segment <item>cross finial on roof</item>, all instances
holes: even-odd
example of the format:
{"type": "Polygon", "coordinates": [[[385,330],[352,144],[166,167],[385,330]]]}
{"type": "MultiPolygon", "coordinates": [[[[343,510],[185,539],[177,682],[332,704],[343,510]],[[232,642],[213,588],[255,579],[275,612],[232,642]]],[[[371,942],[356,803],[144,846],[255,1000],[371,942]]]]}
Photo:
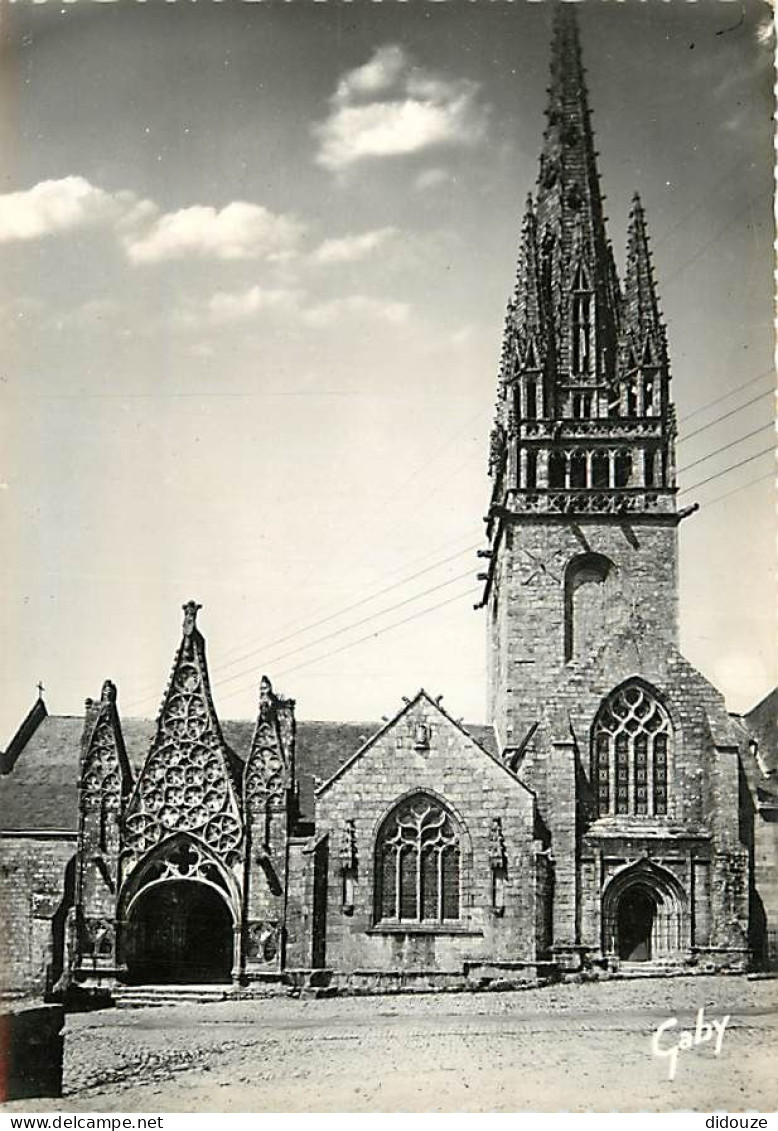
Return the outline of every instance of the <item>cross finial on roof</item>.
{"type": "Polygon", "coordinates": [[[182,606],[184,613],[184,622],[183,629],[184,635],[188,636],[192,634],[196,627],[196,620],[198,612],[203,606],[192,599],[182,606]]]}
{"type": "Polygon", "coordinates": [[[37,684],[38,698],[42,700],[45,689],[43,682],[39,680],[37,684]]]}

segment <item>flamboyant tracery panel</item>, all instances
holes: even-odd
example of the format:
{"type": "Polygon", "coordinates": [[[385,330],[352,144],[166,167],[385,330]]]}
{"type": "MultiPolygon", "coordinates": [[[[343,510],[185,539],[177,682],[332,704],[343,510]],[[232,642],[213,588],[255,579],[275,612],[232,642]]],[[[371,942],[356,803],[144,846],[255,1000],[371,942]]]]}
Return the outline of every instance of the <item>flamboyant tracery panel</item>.
{"type": "Polygon", "coordinates": [[[258,722],[245,772],[245,794],[247,815],[250,819],[267,809],[280,808],[283,804],[287,780],[287,771],[281,739],[276,705],[277,701],[269,681],[264,676],[260,686],[259,714],[258,722]]]}
{"type": "Polygon", "coordinates": [[[441,922],[459,919],[460,912],[460,849],[458,829],[452,817],[443,805],[425,794],[417,794],[399,805],[384,824],[376,846],[377,920],[384,922],[400,921],[441,922]]]}
{"type": "Polygon", "coordinates": [[[592,773],[599,814],[626,814],[664,816],[668,813],[668,753],[672,732],[668,714],[658,699],[646,685],[634,680],[613,692],[600,709],[592,731],[592,773]]]}
{"type": "Polygon", "coordinates": [[[103,686],[98,716],[81,765],[80,785],[83,810],[87,812],[105,809],[118,813],[121,806],[122,780],[122,769],[119,752],[114,715],[115,687],[109,680],[103,686]]]}
{"type": "Polygon", "coordinates": [[[216,852],[223,854],[236,849],[242,840],[242,823],[227,759],[226,750],[210,699],[202,639],[194,626],[194,614],[188,605],[184,636],[158,726],[157,736],[132,799],[125,825],[127,847],[138,853],[146,852],[168,835],[182,830],[199,836],[216,852]]]}

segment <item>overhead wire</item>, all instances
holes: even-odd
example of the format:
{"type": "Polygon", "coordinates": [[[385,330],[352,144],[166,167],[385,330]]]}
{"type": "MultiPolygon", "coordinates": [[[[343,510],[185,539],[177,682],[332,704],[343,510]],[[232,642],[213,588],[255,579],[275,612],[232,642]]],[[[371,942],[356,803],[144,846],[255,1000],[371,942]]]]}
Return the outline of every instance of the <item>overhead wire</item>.
{"type": "Polygon", "coordinates": [[[677,493],[680,495],[684,495],[719,478],[737,469],[746,465],[763,456],[775,453],[775,448],[771,446],[740,461],[688,487],[684,488],[677,493]]]}
{"type": "Polygon", "coordinates": [[[679,419],[679,423],[684,423],[710,408],[711,408],[732,396],[736,393],[752,385],[770,375],[776,376],[773,368],[769,368],[761,373],[738,386],[737,386],[713,400],[687,413],[679,419]]]}
{"type": "MultiPolygon", "coordinates": [[[[471,596],[479,591],[478,587],[471,587],[470,589],[453,596],[381,628],[354,641],[350,641],[321,655],[310,658],[277,673],[276,677],[280,678],[306,667],[381,636],[386,633],[429,614],[466,597],[471,596]]],[[[248,689],[252,685],[234,689],[221,697],[225,700],[248,689]]]]}
{"type": "MultiPolygon", "coordinates": [[[[386,608],[307,643],[299,646],[277,656],[268,657],[264,662],[269,664],[279,662],[291,656],[334,638],[361,626],[448,586],[472,576],[472,568],[467,571],[396,603],[386,608]]],[[[223,686],[250,673],[250,668],[219,680],[213,681],[212,686],[223,686]]]]}
{"type": "Polygon", "coordinates": [[[679,473],[688,471],[692,468],[717,456],[735,446],[769,429],[774,430],[774,424],[768,423],[742,436],[687,464],[681,469],[679,469],[679,473]]]}
{"type": "Polygon", "coordinates": [[[766,390],[766,391],[747,401],[743,404],[723,414],[715,419],[680,437],[677,442],[682,443],[702,433],[711,427],[731,417],[746,408],[754,404],[768,396],[775,395],[773,390],[766,390]]]}

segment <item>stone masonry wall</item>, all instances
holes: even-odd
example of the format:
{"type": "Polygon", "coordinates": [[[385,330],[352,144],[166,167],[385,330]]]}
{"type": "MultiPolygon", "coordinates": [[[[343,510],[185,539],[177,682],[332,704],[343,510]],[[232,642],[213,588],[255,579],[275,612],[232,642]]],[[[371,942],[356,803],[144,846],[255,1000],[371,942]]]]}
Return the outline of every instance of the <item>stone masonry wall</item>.
{"type": "Polygon", "coordinates": [[[47,987],[47,968],[53,965],[56,973],[57,960],[62,961],[65,910],[62,906],[65,891],[66,869],[76,850],[75,835],[71,839],[5,835],[0,840],[0,984],[2,991],[42,993],[47,987]],[[56,918],[55,927],[60,927],[59,956],[55,953],[55,934],[52,922],[56,918]]]}
{"type": "Polygon", "coordinates": [[[658,636],[674,644],[677,638],[677,532],[675,526],[581,520],[512,523],[505,532],[495,569],[495,584],[490,598],[488,666],[489,674],[489,721],[495,722],[501,741],[508,745],[519,744],[547,701],[565,665],[565,571],[574,558],[585,553],[600,553],[616,566],[599,639],[638,618],[647,636],[658,636]]]}
{"type": "Polygon", "coordinates": [[[465,960],[531,961],[535,958],[536,900],[536,845],[533,839],[533,798],[530,792],[470,739],[426,697],[421,696],[370,747],[317,795],[316,818],[317,837],[328,836],[326,966],[339,971],[409,969],[460,971],[465,960]],[[374,856],[376,837],[383,820],[397,802],[416,789],[428,791],[448,805],[461,830],[461,929],[376,927],[374,907],[374,856]],[[504,913],[492,911],[492,870],[490,862],[490,835],[494,818],[500,818],[507,859],[504,913]],[[353,822],[356,869],[352,906],[344,911],[339,851],[346,822],[353,822]],[[429,728],[429,750],[414,750],[415,727],[422,722],[429,728]]]}

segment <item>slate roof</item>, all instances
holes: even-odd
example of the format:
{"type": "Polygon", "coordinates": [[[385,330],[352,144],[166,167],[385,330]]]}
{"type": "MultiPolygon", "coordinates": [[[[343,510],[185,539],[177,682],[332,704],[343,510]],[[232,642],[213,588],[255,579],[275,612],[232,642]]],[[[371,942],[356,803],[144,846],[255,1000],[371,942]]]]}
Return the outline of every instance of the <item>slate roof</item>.
{"type": "MultiPolygon", "coordinates": [[[[22,831],[27,830],[76,832],[78,827],[77,781],[83,718],[76,716],[48,716],[44,717],[21,750],[11,772],[0,776],[0,831],[22,831]]],[[[313,821],[314,778],[324,781],[381,727],[379,722],[303,721],[297,723],[296,753],[301,815],[304,820],[313,821]]],[[[120,720],[128,757],[136,776],[142,766],[155,734],[156,722],[152,719],[129,718],[120,720]]],[[[248,755],[255,726],[254,720],[220,720],[225,741],[243,762],[248,755]]],[[[483,726],[465,728],[492,753],[497,753],[492,728],[483,726]]]]}
{"type": "Polygon", "coordinates": [[[757,739],[759,746],[759,754],[768,772],[773,773],[778,772],[778,688],[774,689],[750,711],[742,717],[745,724],[749,730],[757,739]]]}

